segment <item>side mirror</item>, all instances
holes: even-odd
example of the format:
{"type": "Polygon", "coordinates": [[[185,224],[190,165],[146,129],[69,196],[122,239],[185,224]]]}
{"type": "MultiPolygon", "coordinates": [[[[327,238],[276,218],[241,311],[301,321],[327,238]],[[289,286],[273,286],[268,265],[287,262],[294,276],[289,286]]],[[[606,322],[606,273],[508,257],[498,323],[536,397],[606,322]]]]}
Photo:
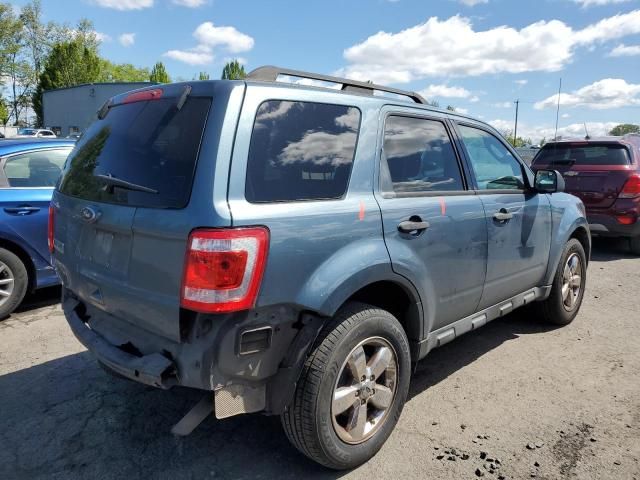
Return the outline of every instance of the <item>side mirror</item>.
{"type": "Polygon", "coordinates": [[[556,170],[538,170],[535,175],[535,190],[540,193],[550,193],[563,192],[565,189],[565,182],[563,176],[556,170]]]}

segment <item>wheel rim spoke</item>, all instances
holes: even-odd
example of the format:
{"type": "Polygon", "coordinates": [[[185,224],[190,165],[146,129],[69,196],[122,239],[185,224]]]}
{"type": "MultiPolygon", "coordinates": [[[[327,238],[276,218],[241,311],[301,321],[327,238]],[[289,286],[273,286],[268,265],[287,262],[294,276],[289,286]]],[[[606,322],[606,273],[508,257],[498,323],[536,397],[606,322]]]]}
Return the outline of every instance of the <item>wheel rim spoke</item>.
{"type": "Polygon", "coordinates": [[[571,281],[571,286],[575,288],[579,288],[581,285],[581,276],[576,274],[572,276],[571,281]]]}
{"type": "Polygon", "coordinates": [[[385,386],[381,385],[376,385],[375,390],[375,394],[370,398],[370,402],[376,407],[380,409],[386,409],[390,407],[393,400],[393,391],[389,388],[385,386]]]}
{"type": "Polygon", "coordinates": [[[364,350],[362,346],[353,351],[350,356],[348,360],[347,364],[354,378],[359,382],[366,374],[366,356],[364,350]]]}
{"type": "Polygon", "coordinates": [[[332,407],[334,415],[342,414],[344,412],[355,405],[356,402],[360,402],[358,398],[357,399],[358,388],[354,386],[349,387],[341,387],[335,390],[333,400],[332,407]]]}
{"type": "Polygon", "coordinates": [[[13,278],[6,278],[4,279],[0,279],[0,285],[5,285],[12,284],[14,282],[13,278]]]}
{"type": "Polygon", "coordinates": [[[3,290],[0,290],[0,296],[5,297],[9,297],[11,293],[11,292],[3,290]]]}
{"type": "Polygon", "coordinates": [[[386,370],[389,366],[393,359],[393,355],[390,349],[385,347],[380,347],[368,362],[368,366],[371,372],[375,379],[378,379],[386,370]]]}
{"type": "Polygon", "coordinates": [[[349,417],[349,421],[347,426],[347,430],[350,434],[354,440],[359,440],[364,437],[367,420],[367,407],[366,403],[364,404],[357,404],[352,411],[349,417]]]}

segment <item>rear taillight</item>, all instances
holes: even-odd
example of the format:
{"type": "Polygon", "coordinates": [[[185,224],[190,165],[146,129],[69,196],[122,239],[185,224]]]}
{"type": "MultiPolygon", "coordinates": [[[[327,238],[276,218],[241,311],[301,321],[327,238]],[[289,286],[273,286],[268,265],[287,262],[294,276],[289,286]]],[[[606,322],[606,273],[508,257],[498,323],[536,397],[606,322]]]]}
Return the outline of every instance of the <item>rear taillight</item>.
{"type": "Polygon", "coordinates": [[[219,229],[199,229],[192,232],[189,237],[185,262],[184,274],[181,289],[181,306],[191,310],[210,313],[238,311],[252,308],[256,300],[265,266],[269,239],[269,234],[266,228],[257,227],[253,228],[219,229]]]}
{"type": "Polygon", "coordinates": [[[619,198],[633,198],[640,197],[640,174],[634,174],[629,177],[619,195],[619,198]]]}
{"type": "Polygon", "coordinates": [[[48,224],[48,248],[51,254],[54,252],[54,227],[55,211],[53,205],[49,205],[48,224]]]}

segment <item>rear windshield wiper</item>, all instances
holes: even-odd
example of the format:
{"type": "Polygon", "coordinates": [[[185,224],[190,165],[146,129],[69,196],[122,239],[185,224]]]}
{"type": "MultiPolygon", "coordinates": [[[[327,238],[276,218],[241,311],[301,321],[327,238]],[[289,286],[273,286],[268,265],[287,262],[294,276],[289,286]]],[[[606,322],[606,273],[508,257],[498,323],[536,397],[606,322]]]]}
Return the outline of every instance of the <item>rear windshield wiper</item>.
{"type": "Polygon", "coordinates": [[[112,191],[108,193],[112,193],[113,187],[117,187],[134,191],[138,191],[146,193],[159,194],[158,190],[153,189],[148,187],[136,184],[125,180],[119,179],[109,173],[104,175],[101,174],[95,175],[95,177],[106,183],[106,189],[112,191]]]}

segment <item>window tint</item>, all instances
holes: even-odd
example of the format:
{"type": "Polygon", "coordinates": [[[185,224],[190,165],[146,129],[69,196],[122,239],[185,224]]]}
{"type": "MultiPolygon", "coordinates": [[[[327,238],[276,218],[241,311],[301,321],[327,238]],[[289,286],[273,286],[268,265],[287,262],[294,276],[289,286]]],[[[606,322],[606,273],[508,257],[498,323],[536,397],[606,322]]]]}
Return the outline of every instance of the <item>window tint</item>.
{"type": "Polygon", "coordinates": [[[71,154],[60,185],[60,191],[64,194],[92,201],[158,208],[180,208],[185,206],[189,199],[200,142],[211,102],[210,98],[188,97],[181,109],[176,108],[176,98],[164,98],[156,100],[135,102],[112,107],[104,119],[95,121],[81,138],[71,154]],[[110,176],[157,191],[153,192],[137,191],[107,183],[97,176],[110,176]]]}
{"type": "Polygon", "coordinates": [[[268,202],[340,198],[345,194],[353,162],[360,122],[360,111],[353,107],[304,102],[280,101],[266,101],[259,107],[253,129],[248,160],[245,196],[249,202],[268,202]]]}
{"type": "Polygon", "coordinates": [[[460,132],[480,190],[498,189],[510,189],[521,190],[525,188],[522,166],[499,139],[490,133],[471,127],[459,125],[460,132]]]}
{"type": "Polygon", "coordinates": [[[463,190],[463,183],[456,156],[449,137],[443,123],[438,121],[398,116],[391,116],[385,121],[384,152],[386,159],[386,166],[383,158],[383,179],[385,174],[384,168],[388,166],[388,172],[395,193],[415,192],[463,190]]]}
{"type": "Polygon", "coordinates": [[[8,180],[10,187],[54,187],[57,182],[62,170],[65,161],[71,150],[51,150],[31,152],[13,156],[7,159],[4,168],[4,172],[8,180]]]}
{"type": "Polygon", "coordinates": [[[564,165],[626,165],[630,164],[630,160],[628,151],[623,145],[615,144],[597,144],[581,145],[568,143],[570,144],[550,144],[544,147],[535,160],[535,164],[564,165]]]}

